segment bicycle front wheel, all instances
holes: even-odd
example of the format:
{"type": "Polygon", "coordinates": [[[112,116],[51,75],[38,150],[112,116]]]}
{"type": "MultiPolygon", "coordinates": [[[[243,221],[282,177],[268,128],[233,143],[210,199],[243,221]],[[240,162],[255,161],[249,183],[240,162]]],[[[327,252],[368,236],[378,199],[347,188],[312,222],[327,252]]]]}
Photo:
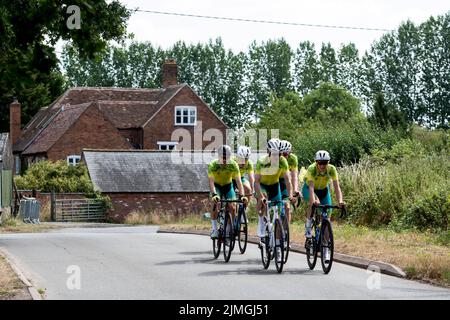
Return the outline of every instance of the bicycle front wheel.
{"type": "Polygon", "coordinates": [[[246,215],[245,210],[241,210],[243,211],[239,214],[238,221],[239,228],[238,233],[238,240],[239,248],[242,255],[246,250],[248,237],[248,235],[247,216],[246,215]]]}
{"type": "Polygon", "coordinates": [[[234,228],[232,218],[230,213],[226,213],[224,221],[223,238],[223,248],[224,258],[225,262],[228,262],[231,256],[234,238],[234,228]]]}
{"type": "Polygon", "coordinates": [[[270,253],[270,246],[269,231],[267,226],[266,225],[265,235],[261,240],[260,246],[262,263],[265,270],[266,269],[269,267],[270,263],[271,256],[270,253]]]}
{"type": "Polygon", "coordinates": [[[274,228],[275,240],[274,255],[275,265],[278,273],[281,273],[283,269],[284,261],[284,243],[282,234],[283,232],[281,225],[280,219],[276,219],[274,228]]]}
{"type": "Polygon", "coordinates": [[[221,239],[220,233],[219,231],[219,238],[214,238],[213,241],[213,251],[214,259],[217,259],[219,257],[221,249],[221,242],[220,237],[221,239]]]}
{"type": "Polygon", "coordinates": [[[284,264],[286,264],[288,259],[289,251],[290,240],[289,235],[289,223],[286,215],[285,215],[281,217],[283,225],[284,233],[284,243],[283,247],[284,251],[284,264]]]}
{"type": "Polygon", "coordinates": [[[334,249],[334,245],[332,229],[331,224],[327,219],[323,219],[322,223],[321,240],[321,260],[323,272],[327,275],[330,271],[332,266],[334,249]],[[328,240],[326,239],[328,236],[328,240]]]}

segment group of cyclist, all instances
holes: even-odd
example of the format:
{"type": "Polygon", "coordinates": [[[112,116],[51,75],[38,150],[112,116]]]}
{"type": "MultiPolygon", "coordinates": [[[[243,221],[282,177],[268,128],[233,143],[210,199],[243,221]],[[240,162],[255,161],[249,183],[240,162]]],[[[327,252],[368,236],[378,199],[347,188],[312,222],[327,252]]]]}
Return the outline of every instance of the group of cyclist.
{"type": "MultiPolygon", "coordinates": [[[[212,160],[208,166],[209,183],[212,202],[217,203],[220,199],[233,200],[239,199],[246,205],[254,193],[257,201],[258,222],[257,233],[258,237],[264,237],[264,223],[263,216],[267,201],[280,201],[290,199],[285,202],[285,210],[287,221],[291,222],[291,207],[289,203],[296,204],[298,196],[309,204],[306,214],[305,237],[311,239],[312,209],[315,204],[331,205],[330,182],[333,185],[338,203],[341,208],[345,205],[340,187],[336,167],[330,164],[330,154],[324,150],[319,150],[314,157],[315,163],[311,164],[299,177],[298,168],[298,158],[292,151],[292,146],[289,141],[272,138],[267,143],[267,154],[257,160],[255,167],[250,159],[251,151],[249,147],[239,145],[236,156],[232,157],[232,151],[229,145],[223,145],[218,148],[218,159],[212,160]],[[304,183],[300,193],[299,189],[299,179],[304,183]],[[238,195],[234,192],[236,188],[238,195]]],[[[217,238],[218,234],[217,217],[217,205],[211,215],[212,228],[211,233],[211,238],[217,238]]],[[[236,209],[235,203],[227,203],[234,219],[236,209]]]]}

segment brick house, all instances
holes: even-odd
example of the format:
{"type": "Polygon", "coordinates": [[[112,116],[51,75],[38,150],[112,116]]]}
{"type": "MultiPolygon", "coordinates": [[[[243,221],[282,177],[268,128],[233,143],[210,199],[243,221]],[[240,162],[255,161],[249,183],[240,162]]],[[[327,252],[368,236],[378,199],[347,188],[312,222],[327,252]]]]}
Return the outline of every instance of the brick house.
{"type": "Polygon", "coordinates": [[[132,212],[151,212],[178,215],[183,214],[204,212],[209,206],[208,198],[209,187],[207,173],[207,166],[210,155],[206,153],[204,160],[202,152],[183,152],[181,158],[176,151],[170,152],[138,150],[84,150],[82,160],[86,165],[95,189],[110,197],[112,203],[112,207],[107,214],[108,219],[118,222],[123,222],[126,216],[132,212]]]}
{"type": "Polygon", "coordinates": [[[201,98],[186,84],[177,84],[177,65],[172,59],[163,64],[163,88],[157,89],[127,88],[103,88],[77,87],[69,89],[49,106],[41,109],[22,130],[20,117],[21,107],[19,102],[15,101],[10,106],[11,141],[13,148],[16,175],[31,164],[41,160],[50,160],[54,161],[62,159],[74,164],[80,161],[83,149],[127,149],[170,150],[180,147],[185,150],[204,149],[210,142],[201,140],[200,144],[173,134],[179,132],[192,136],[196,134],[202,136],[208,129],[215,129],[225,137],[227,126],[201,98]]]}

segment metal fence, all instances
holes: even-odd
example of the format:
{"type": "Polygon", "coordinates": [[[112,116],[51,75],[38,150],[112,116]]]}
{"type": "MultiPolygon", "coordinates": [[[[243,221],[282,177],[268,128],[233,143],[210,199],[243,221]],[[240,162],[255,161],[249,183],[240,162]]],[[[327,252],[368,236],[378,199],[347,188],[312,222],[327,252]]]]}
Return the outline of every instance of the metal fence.
{"type": "Polygon", "coordinates": [[[105,220],[106,214],[105,216],[106,211],[103,204],[102,200],[92,199],[52,199],[52,204],[51,208],[52,216],[52,221],[67,222],[97,221],[101,221],[105,220]]]}
{"type": "Polygon", "coordinates": [[[40,224],[40,211],[41,205],[39,201],[34,198],[25,198],[24,196],[24,198],[20,200],[20,207],[19,214],[21,219],[26,223],[40,224]]]}

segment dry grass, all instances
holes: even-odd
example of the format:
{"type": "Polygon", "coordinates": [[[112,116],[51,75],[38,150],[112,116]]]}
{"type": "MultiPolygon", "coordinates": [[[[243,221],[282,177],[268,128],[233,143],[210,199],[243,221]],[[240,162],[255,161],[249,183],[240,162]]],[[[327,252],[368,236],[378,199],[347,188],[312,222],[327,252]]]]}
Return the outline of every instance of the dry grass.
{"type": "Polygon", "coordinates": [[[2,216],[2,220],[0,226],[0,233],[23,233],[42,232],[47,231],[53,229],[58,229],[62,227],[60,226],[50,225],[45,223],[39,224],[33,224],[25,223],[19,218],[14,218],[9,216],[5,217],[2,216]]]}
{"type": "Polygon", "coordinates": [[[0,255],[0,300],[15,299],[18,295],[22,295],[25,288],[25,286],[20,280],[10,266],[4,257],[0,255]]]}

